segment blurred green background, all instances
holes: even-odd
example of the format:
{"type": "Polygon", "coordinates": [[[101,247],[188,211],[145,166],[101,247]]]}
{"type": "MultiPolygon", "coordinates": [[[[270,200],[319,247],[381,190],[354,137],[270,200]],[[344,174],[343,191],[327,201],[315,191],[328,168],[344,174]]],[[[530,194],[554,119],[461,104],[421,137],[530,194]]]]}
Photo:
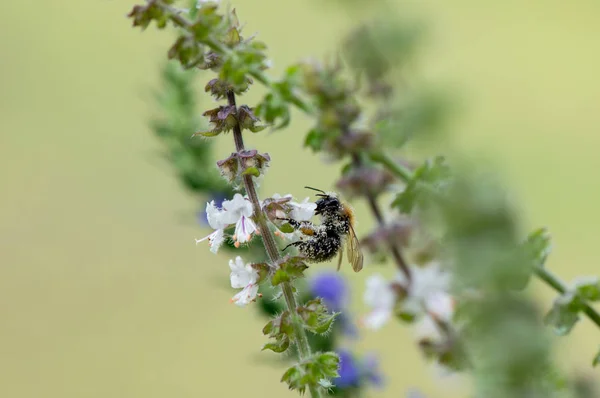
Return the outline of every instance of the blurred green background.
{"type": "MultiPolygon", "coordinates": [[[[156,110],[151,96],[172,35],[151,29],[142,34],[124,17],[134,2],[110,0],[22,0],[0,4],[0,130],[0,396],[13,398],[46,397],[167,397],[294,396],[278,381],[283,369],[272,354],[260,353],[262,320],[252,308],[241,309],[229,304],[227,254],[216,256],[193,241],[209,232],[194,223],[198,202],[185,194],[167,166],[158,159],[159,146],[146,124],[156,110]]],[[[600,194],[599,181],[600,71],[600,3],[595,0],[495,2],[429,0],[397,3],[400,10],[426,21],[430,33],[419,64],[422,78],[453,91],[462,110],[450,129],[455,147],[491,160],[501,170],[521,207],[523,228],[548,226],[556,243],[549,265],[567,280],[581,274],[599,274],[597,249],[600,194]]],[[[234,2],[247,33],[256,32],[269,46],[276,77],[287,64],[305,57],[326,55],[361,15],[348,7],[312,1],[241,0],[234,2]]],[[[301,117],[285,131],[248,137],[248,145],[270,153],[274,160],[261,192],[306,196],[303,185],[331,188],[339,167],[325,164],[300,146],[309,122],[301,117]]],[[[394,322],[376,334],[367,332],[358,345],[360,351],[380,350],[388,388],[371,396],[398,397],[415,385],[433,397],[460,395],[461,388],[441,381],[417,353],[410,330],[394,322]]],[[[597,375],[588,365],[600,342],[600,333],[583,320],[573,334],[559,343],[566,367],[597,375]]],[[[349,276],[354,287],[353,306],[360,312],[362,289],[370,270],[349,276]]],[[[543,308],[548,308],[553,294],[537,282],[532,286],[543,308]]],[[[359,235],[370,229],[372,221],[359,203],[359,235]]],[[[217,150],[224,158],[233,148],[229,138],[219,137],[217,150]]],[[[253,105],[262,91],[257,87],[244,100],[253,105]]],[[[214,102],[204,95],[203,101],[209,108],[214,102]]]]}

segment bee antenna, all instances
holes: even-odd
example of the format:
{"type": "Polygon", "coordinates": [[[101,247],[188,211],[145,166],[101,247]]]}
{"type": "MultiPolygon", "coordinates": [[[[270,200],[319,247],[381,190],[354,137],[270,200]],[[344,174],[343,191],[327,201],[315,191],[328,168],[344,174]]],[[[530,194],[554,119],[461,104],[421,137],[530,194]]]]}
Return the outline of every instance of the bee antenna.
{"type": "Polygon", "coordinates": [[[312,188],[314,187],[305,186],[306,189],[308,189],[322,193],[322,194],[326,195],[325,191],[324,191],[320,189],[312,188]]]}

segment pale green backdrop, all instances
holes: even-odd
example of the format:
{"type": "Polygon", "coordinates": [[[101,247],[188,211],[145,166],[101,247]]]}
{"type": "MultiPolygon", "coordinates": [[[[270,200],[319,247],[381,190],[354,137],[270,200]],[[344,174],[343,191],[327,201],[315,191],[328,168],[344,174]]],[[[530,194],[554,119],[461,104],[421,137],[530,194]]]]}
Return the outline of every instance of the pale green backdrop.
{"type": "MultiPolygon", "coordinates": [[[[215,256],[193,242],[207,233],[192,220],[198,203],[185,194],[169,169],[157,159],[158,144],[146,126],[154,108],[149,90],[157,86],[159,66],[172,36],[163,32],[133,30],[125,16],[134,2],[113,0],[2,1],[0,7],[0,360],[0,396],[10,398],[124,398],[292,396],[278,380],[282,372],[269,353],[259,353],[262,321],[251,308],[240,309],[229,304],[227,254],[215,256]]],[[[451,128],[457,147],[488,158],[501,168],[523,210],[523,228],[547,225],[554,235],[555,249],[549,264],[568,280],[579,274],[599,274],[598,235],[600,194],[598,153],[600,117],[600,3],[595,0],[502,1],[398,1],[398,8],[429,23],[430,32],[420,66],[430,83],[455,90],[461,111],[451,128]]],[[[239,0],[235,4],[248,33],[256,32],[268,43],[277,75],[286,64],[308,56],[327,54],[360,15],[314,1],[239,0]]],[[[308,124],[304,119],[285,131],[248,138],[249,145],[271,153],[274,160],[262,191],[304,195],[303,184],[330,188],[339,167],[326,165],[300,146],[308,124]]],[[[432,397],[457,396],[461,389],[440,382],[414,347],[409,329],[392,323],[378,333],[367,333],[359,345],[360,351],[379,350],[388,380],[387,390],[372,397],[400,397],[410,386],[419,386],[432,397]]],[[[572,367],[598,377],[588,364],[600,344],[600,332],[584,321],[560,346],[572,367]]],[[[354,308],[361,312],[360,298],[367,271],[349,276],[355,289],[354,308]]],[[[534,287],[542,307],[548,307],[553,293],[536,283],[534,287]]],[[[361,234],[372,225],[362,206],[358,205],[361,234]]],[[[218,151],[224,155],[232,149],[228,138],[219,138],[218,151]]],[[[252,105],[262,90],[257,89],[244,99],[252,105]]]]}

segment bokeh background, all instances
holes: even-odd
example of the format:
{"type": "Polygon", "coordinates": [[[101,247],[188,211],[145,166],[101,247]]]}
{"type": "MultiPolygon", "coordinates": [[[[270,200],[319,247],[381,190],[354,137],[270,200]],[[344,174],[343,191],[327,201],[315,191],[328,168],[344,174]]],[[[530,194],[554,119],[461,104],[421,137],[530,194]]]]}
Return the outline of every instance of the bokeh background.
{"type": "MultiPolygon", "coordinates": [[[[270,354],[258,352],[264,340],[260,330],[264,322],[251,307],[242,309],[229,304],[227,253],[215,256],[193,241],[209,232],[194,221],[200,203],[184,192],[167,165],[159,160],[160,147],[147,126],[156,109],[150,93],[159,86],[159,71],[172,35],[151,29],[142,34],[124,17],[134,3],[120,0],[24,0],[0,3],[0,323],[0,396],[15,398],[44,397],[270,397],[293,396],[278,380],[283,370],[270,354]]],[[[581,274],[600,274],[598,244],[600,217],[599,148],[600,104],[600,3],[594,0],[542,0],[496,2],[428,0],[396,2],[400,10],[425,22],[430,32],[419,62],[421,78],[455,93],[460,110],[449,131],[454,148],[492,161],[520,204],[523,229],[547,225],[556,242],[549,265],[567,280],[581,274]]],[[[238,0],[234,4],[248,34],[255,31],[269,45],[276,75],[298,58],[327,55],[362,14],[343,6],[314,1],[238,0]]],[[[414,386],[433,397],[456,397],[463,390],[452,381],[441,381],[416,351],[410,330],[393,322],[377,333],[364,333],[358,351],[379,351],[388,382],[384,392],[371,391],[372,397],[398,397],[414,386]]],[[[340,167],[326,164],[300,146],[309,123],[300,116],[286,131],[251,136],[247,142],[274,157],[261,192],[304,195],[303,184],[330,188],[340,167]]],[[[564,367],[598,377],[589,364],[600,343],[600,332],[584,321],[558,345],[564,367]]],[[[360,313],[363,284],[372,268],[348,277],[353,287],[353,308],[360,313]]],[[[546,309],[554,294],[536,282],[531,288],[546,309]]],[[[359,235],[373,224],[359,204],[359,235]]],[[[228,155],[233,143],[219,136],[217,152],[228,155]]],[[[260,88],[243,98],[251,105],[261,96],[260,88]]],[[[213,105],[210,98],[202,97],[207,107],[213,105]]]]}

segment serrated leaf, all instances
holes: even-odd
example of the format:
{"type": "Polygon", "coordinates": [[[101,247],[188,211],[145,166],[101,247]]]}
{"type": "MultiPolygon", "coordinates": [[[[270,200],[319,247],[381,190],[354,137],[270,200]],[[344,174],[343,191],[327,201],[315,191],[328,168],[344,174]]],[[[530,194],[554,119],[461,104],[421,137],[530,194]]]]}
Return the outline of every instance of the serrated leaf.
{"type": "Polygon", "coordinates": [[[208,137],[213,137],[217,136],[222,132],[220,131],[217,132],[213,131],[208,131],[206,132],[197,132],[193,134],[192,135],[191,137],[199,136],[208,137]]]}
{"type": "Polygon", "coordinates": [[[322,381],[339,376],[338,372],[340,359],[338,355],[332,352],[318,353],[288,369],[284,374],[281,381],[287,383],[290,390],[298,390],[301,394],[308,386],[318,387],[322,386],[322,381]]]}
{"type": "Polygon", "coordinates": [[[267,343],[262,347],[262,351],[266,350],[270,350],[277,353],[281,353],[286,351],[289,347],[290,343],[289,339],[283,339],[276,342],[271,343],[267,343]]]}
{"type": "Polygon", "coordinates": [[[574,283],[574,288],[577,293],[582,299],[590,301],[596,301],[600,300],[600,281],[598,277],[589,277],[587,278],[582,278],[574,283]]]}
{"type": "Polygon", "coordinates": [[[259,170],[255,167],[247,167],[242,174],[245,175],[250,175],[255,177],[259,177],[260,175],[260,174],[259,170]]]}
{"type": "Polygon", "coordinates": [[[282,283],[286,282],[290,282],[295,279],[300,278],[304,276],[304,271],[309,267],[298,257],[286,257],[280,264],[277,270],[274,274],[271,281],[273,286],[276,286],[282,283]]]}
{"type": "Polygon", "coordinates": [[[253,125],[248,128],[251,132],[256,133],[262,131],[268,127],[267,125],[253,125]]]}
{"type": "Polygon", "coordinates": [[[302,306],[298,307],[298,313],[306,329],[316,334],[323,334],[329,331],[335,319],[339,313],[329,313],[321,298],[317,298],[309,301],[302,306]]]}
{"type": "Polygon", "coordinates": [[[578,296],[572,292],[568,292],[558,297],[555,301],[552,308],[544,319],[545,323],[553,328],[555,333],[562,336],[568,334],[579,320],[579,312],[581,309],[581,302],[578,296]]]}
{"type": "Polygon", "coordinates": [[[238,44],[241,40],[238,29],[236,27],[232,27],[228,32],[224,39],[224,43],[231,47],[232,47],[238,44]]]}
{"type": "Polygon", "coordinates": [[[286,351],[289,347],[294,335],[293,326],[290,318],[289,311],[285,311],[265,325],[262,331],[264,335],[267,335],[272,340],[263,346],[262,350],[271,350],[280,353],[286,351]]]}
{"type": "Polygon", "coordinates": [[[404,190],[397,195],[391,205],[393,207],[404,213],[408,214],[423,200],[427,198],[432,190],[440,190],[451,176],[449,167],[447,166],[443,157],[439,156],[432,160],[428,160],[414,171],[412,180],[408,182],[404,190]]]}

